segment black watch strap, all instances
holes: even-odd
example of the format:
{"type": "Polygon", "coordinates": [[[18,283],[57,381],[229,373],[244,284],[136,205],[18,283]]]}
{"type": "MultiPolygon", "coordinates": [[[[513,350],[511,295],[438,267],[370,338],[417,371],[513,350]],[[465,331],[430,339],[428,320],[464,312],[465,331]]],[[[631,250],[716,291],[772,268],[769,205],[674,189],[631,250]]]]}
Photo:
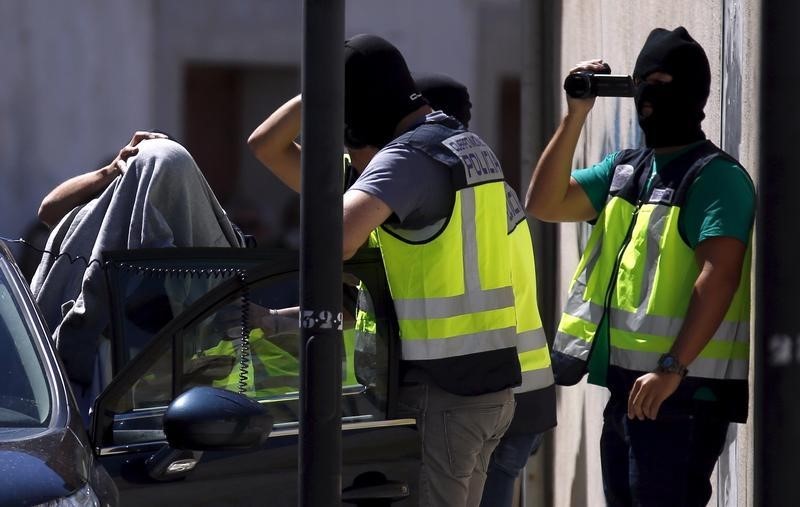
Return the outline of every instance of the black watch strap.
{"type": "Polygon", "coordinates": [[[676,357],[671,352],[663,355],[659,358],[656,372],[673,373],[679,374],[683,379],[688,373],[687,367],[680,363],[676,357]]]}

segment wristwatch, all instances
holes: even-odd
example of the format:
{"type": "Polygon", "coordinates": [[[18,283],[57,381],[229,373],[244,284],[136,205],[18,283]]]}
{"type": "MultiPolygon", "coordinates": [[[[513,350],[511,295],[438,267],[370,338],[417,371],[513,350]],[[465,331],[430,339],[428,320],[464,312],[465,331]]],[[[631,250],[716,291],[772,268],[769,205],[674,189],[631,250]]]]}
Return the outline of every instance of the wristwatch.
{"type": "Polygon", "coordinates": [[[688,373],[688,369],[682,364],[678,360],[672,353],[666,353],[659,358],[656,369],[657,372],[670,373],[678,373],[683,379],[688,373]]]}

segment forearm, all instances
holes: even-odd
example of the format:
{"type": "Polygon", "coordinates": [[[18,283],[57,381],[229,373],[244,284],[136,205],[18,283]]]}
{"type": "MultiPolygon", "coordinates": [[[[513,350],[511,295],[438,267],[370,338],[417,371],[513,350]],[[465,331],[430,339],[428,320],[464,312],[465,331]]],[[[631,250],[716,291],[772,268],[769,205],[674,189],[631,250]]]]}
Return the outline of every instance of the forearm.
{"type": "Polygon", "coordinates": [[[564,206],[570,186],[570,178],[573,156],[587,115],[581,112],[567,114],[564,118],[542,154],[534,170],[526,196],[526,210],[538,219],[549,221],[560,221],[568,218],[562,214],[566,211],[564,206]]]}
{"type": "Polygon", "coordinates": [[[38,211],[38,217],[42,222],[51,227],[58,223],[68,212],[78,205],[86,203],[106,188],[121,172],[120,168],[114,163],[95,171],[74,177],[64,182],[51,191],[43,200],[38,211]]]}
{"type": "Polygon", "coordinates": [[[688,309],[683,325],[670,351],[682,365],[686,365],[691,372],[691,364],[699,355],[703,349],[709,342],[719,327],[728,309],[739,284],[739,274],[722,272],[708,267],[702,271],[698,277],[693,290],[688,309]]]}
{"type": "Polygon", "coordinates": [[[257,304],[251,304],[250,309],[251,314],[250,320],[253,325],[262,329],[269,334],[278,334],[288,332],[296,332],[298,329],[299,307],[290,307],[278,309],[272,309],[261,306],[257,304]]]}
{"type": "Polygon", "coordinates": [[[298,95],[284,104],[255,129],[248,139],[248,144],[257,159],[287,186],[299,193],[301,185],[300,156],[300,146],[294,141],[300,132],[301,124],[301,97],[298,95]]]}

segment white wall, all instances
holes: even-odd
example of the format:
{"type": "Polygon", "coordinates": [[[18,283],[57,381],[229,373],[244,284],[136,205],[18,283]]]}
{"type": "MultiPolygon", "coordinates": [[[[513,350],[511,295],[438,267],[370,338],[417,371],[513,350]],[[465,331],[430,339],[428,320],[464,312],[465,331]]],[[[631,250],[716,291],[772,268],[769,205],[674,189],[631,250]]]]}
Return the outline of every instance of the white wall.
{"type": "Polygon", "coordinates": [[[0,5],[0,139],[0,200],[0,235],[18,235],[33,220],[40,201],[46,191],[68,176],[95,166],[103,158],[115,153],[130,138],[132,125],[146,126],[151,116],[150,60],[153,49],[151,1],[109,0],[71,0],[67,2],[1,0],[0,5]]]}

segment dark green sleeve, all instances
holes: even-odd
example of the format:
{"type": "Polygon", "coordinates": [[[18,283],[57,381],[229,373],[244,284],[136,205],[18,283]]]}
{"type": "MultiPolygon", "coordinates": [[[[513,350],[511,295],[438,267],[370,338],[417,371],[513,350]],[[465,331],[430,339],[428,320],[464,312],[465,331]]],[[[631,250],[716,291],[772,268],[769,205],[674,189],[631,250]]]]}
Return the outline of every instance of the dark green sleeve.
{"type": "Polygon", "coordinates": [[[756,197],[753,184],[743,168],[737,164],[721,158],[716,158],[709,163],[697,177],[689,190],[682,214],[686,238],[692,248],[704,240],[713,237],[725,236],[737,238],[748,245],[755,216],[756,197]]]}
{"type": "Polygon", "coordinates": [[[587,195],[593,206],[598,213],[602,210],[606,203],[613,175],[617,151],[608,155],[600,162],[590,167],[576,170],[572,172],[572,177],[581,187],[587,195]]]}

